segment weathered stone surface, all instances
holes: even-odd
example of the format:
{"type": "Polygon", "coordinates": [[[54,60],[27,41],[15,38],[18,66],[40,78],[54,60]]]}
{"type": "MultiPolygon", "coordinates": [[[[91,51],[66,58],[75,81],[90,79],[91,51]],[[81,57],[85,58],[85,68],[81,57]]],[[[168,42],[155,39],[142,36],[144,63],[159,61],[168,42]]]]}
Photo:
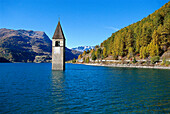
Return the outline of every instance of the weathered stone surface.
{"type": "Polygon", "coordinates": [[[161,58],[165,58],[164,57],[169,60],[170,60],[170,46],[167,51],[163,54],[161,58]]]}
{"type": "Polygon", "coordinates": [[[65,70],[65,52],[64,47],[53,47],[52,50],[52,70],[65,70]]]}
{"type": "Polygon", "coordinates": [[[52,39],[52,70],[65,70],[65,39],[61,26],[59,21],[58,24],[52,39]]]}

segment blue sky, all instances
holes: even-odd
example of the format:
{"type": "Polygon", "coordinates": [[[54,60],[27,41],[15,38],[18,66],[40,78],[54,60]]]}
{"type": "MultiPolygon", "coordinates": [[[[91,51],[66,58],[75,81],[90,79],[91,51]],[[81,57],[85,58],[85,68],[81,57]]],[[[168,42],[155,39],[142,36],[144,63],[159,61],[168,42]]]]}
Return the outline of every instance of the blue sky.
{"type": "Polygon", "coordinates": [[[83,45],[92,46],[99,44],[106,39],[113,33],[117,30],[127,26],[138,21],[152,13],[170,0],[0,0],[0,28],[5,28],[18,30],[19,29],[31,30],[40,31],[44,31],[51,39],[53,35],[58,22],[58,18],[60,17],[61,24],[66,38],[66,46],[70,48],[79,46],[83,45]]]}

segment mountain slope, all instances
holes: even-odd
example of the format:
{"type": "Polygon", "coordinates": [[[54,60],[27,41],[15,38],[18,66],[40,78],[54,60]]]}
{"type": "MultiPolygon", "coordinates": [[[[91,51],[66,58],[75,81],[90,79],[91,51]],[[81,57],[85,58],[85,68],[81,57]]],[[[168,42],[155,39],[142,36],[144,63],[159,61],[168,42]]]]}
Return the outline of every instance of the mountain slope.
{"type": "MultiPolygon", "coordinates": [[[[40,31],[24,30],[18,30],[4,29],[0,29],[0,57],[2,57],[12,62],[32,62],[34,61],[36,56],[46,56],[50,59],[51,59],[52,43],[52,42],[49,38],[45,33],[40,31]]],[[[66,60],[70,60],[77,57],[76,53],[80,53],[78,52],[72,53],[72,50],[66,48],[66,60]]]]}
{"type": "MultiPolygon", "coordinates": [[[[124,57],[131,58],[135,56],[139,56],[144,59],[150,57],[156,56],[160,56],[165,52],[166,52],[168,48],[170,45],[170,2],[166,3],[166,4],[156,11],[140,21],[123,28],[120,30],[114,33],[106,40],[101,43],[99,53],[97,58],[101,58],[103,55],[105,59],[108,55],[113,57],[113,59],[117,59],[119,57],[124,57]]],[[[97,50],[98,49],[94,50],[97,51],[97,50]]]]}

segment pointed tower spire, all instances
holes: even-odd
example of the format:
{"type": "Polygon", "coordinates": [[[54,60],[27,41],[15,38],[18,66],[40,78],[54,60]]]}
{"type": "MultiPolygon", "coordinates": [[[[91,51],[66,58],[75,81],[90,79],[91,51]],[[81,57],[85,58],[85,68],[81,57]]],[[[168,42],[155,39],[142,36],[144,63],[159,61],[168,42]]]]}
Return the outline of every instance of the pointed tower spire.
{"type": "Polygon", "coordinates": [[[58,24],[56,28],[55,32],[52,39],[65,39],[62,28],[60,22],[60,17],[58,23],[58,24]]]}
{"type": "Polygon", "coordinates": [[[58,24],[54,33],[52,40],[52,70],[63,70],[61,71],[65,70],[65,38],[60,24],[60,20],[59,19],[58,24]]]}

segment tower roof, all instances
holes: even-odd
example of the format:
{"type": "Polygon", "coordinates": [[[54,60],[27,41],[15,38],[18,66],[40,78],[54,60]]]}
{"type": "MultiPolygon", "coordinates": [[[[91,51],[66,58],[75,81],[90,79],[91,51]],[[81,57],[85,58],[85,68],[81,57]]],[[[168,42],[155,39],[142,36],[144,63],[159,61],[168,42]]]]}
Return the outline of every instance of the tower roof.
{"type": "Polygon", "coordinates": [[[62,29],[61,24],[60,26],[60,21],[59,21],[54,34],[52,39],[65,39],[62,29]]]}

